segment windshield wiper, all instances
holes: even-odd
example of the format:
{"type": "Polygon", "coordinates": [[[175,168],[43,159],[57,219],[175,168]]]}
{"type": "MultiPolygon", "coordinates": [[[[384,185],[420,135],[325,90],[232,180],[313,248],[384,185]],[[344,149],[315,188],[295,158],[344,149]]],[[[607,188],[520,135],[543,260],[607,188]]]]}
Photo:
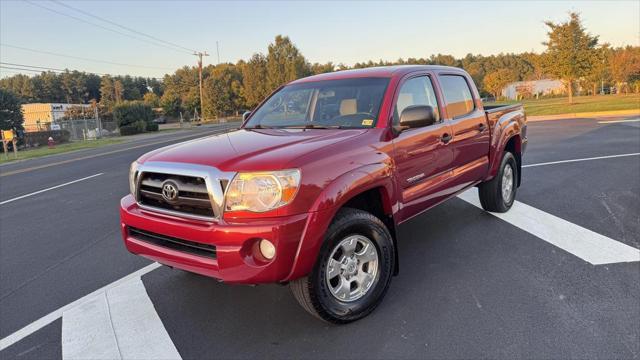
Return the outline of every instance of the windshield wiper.
{"type": "Polygon", "coordinates": [[[244,127],[244,129],[269,129],[273,127],[268,126],[264,126],[260,124],[257,124],[251,127],[244,127]]]}
{"type": "Polygon", "coordinates": [[[322,125],[310,124],[307,124],[303,125],[299,125],[283,126],[280,128],[293,129],[340,129],[343,127],[340,125],[322,125]]]}

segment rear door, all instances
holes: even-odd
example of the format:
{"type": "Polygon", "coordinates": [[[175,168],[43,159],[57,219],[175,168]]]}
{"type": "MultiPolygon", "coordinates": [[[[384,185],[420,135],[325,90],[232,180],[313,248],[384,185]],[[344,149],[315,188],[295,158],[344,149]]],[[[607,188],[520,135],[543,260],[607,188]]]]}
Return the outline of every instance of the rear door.
{"type": "Polygon", "coordinates": [[[434,108],[436,115],[436,123],[429,126],[405,130],[398,134],[393,141],[398,178],[398,182],[402,196],[402,220],[408,219],[441,200],[442,196],[438,195],[438,191],[445,183],[450,174],[452,161],[452,151],[448,144],[442,140],[450,136],[451,132],[449,125],[442,120],[441,113],[441,103],[437,98],[431,74],[422,74],[405,78],[400,84],[394,100],[393,126],[398,125],[401,113],[407,107],[413,105],[428,105],[434,108]]]}
{"type": "Polygon", "coordinates": [[[438,79],[443,97],[447,122],[451,125],[452,137],[451,144],[453,153],[453,163],[452,184],[454,189],[460,189],[485,177],[488,170],[490,136],[485,113],[481,106],[480,101],[468,76],[458,73],[439,73],[438,79]]]}

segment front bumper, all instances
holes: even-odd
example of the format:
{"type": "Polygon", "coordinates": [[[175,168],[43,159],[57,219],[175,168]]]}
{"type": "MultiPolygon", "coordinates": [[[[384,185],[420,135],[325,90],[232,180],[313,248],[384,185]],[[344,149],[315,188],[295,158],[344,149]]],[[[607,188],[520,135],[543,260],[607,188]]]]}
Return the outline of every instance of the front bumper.
{"type": "Polygon", "coordinates": [[[149,212],[140,208],[130,194],[121,200],[121,230],[127,249],[131,252],[169,266],[215,278],[230,283],[243,283],[254,284],[286,281],[291,272],[297,255],[299,244],[303,237],[310,214],[304,214],[267,219],[254,219],[230,223],[223,220],[212,222],[192,220],[149,212]],[[196,255],[151,243],[140,239],[128,229],[133,228],[194,243],[206,244],[215,246],[215,255],[209,256],[196,255]],[[275,245],[276,251],[275,257],[269,261],[261,257],[257,247],[259,239],[267,239],[275,245]]]}

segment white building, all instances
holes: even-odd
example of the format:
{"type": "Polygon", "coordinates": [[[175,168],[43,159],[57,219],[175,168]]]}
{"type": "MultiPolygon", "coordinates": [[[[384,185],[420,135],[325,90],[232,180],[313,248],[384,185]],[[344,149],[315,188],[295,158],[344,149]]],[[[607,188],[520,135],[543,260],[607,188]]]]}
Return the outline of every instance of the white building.
{"type": "Polygon", "coordinates": [[[543,80],[523,81],[515,82],[508,85],[502,90],[502,96],[514,100],[524,97],[538,96],[554,94],[561,94],[565,92],[565,86],[561,80],[547,79],[541,79],[543,80]]]}

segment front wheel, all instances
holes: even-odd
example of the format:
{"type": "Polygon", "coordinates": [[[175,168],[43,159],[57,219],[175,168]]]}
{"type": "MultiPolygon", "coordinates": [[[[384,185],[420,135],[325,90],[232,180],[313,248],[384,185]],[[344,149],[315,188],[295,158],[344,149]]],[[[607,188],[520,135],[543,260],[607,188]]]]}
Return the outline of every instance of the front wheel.
{"type": "Polygon", "coordinates": [[[492,212],[497,212],[502,213],[506,212],[510,209],[514,202],[517,190],[518,169],[516,160],[513,154],[505,151],[503,156],[497,176],[490,181],[484,182],[479,185],[479,192],[480,202],[484,210],[492,212]]]}
{"type": "Polygon", "coordinates": [[[382,300],[389,286],[394,268],[395,250],[391,235],[382,221],[373,215],[361,210],[346,208],[339,211],[328,230],[316,264],[311,274],[290,283],[291,290],[295,298],[306,311],[325,321],[340,324],[351,322],[364,317],[373,311],[382,300]]]}

